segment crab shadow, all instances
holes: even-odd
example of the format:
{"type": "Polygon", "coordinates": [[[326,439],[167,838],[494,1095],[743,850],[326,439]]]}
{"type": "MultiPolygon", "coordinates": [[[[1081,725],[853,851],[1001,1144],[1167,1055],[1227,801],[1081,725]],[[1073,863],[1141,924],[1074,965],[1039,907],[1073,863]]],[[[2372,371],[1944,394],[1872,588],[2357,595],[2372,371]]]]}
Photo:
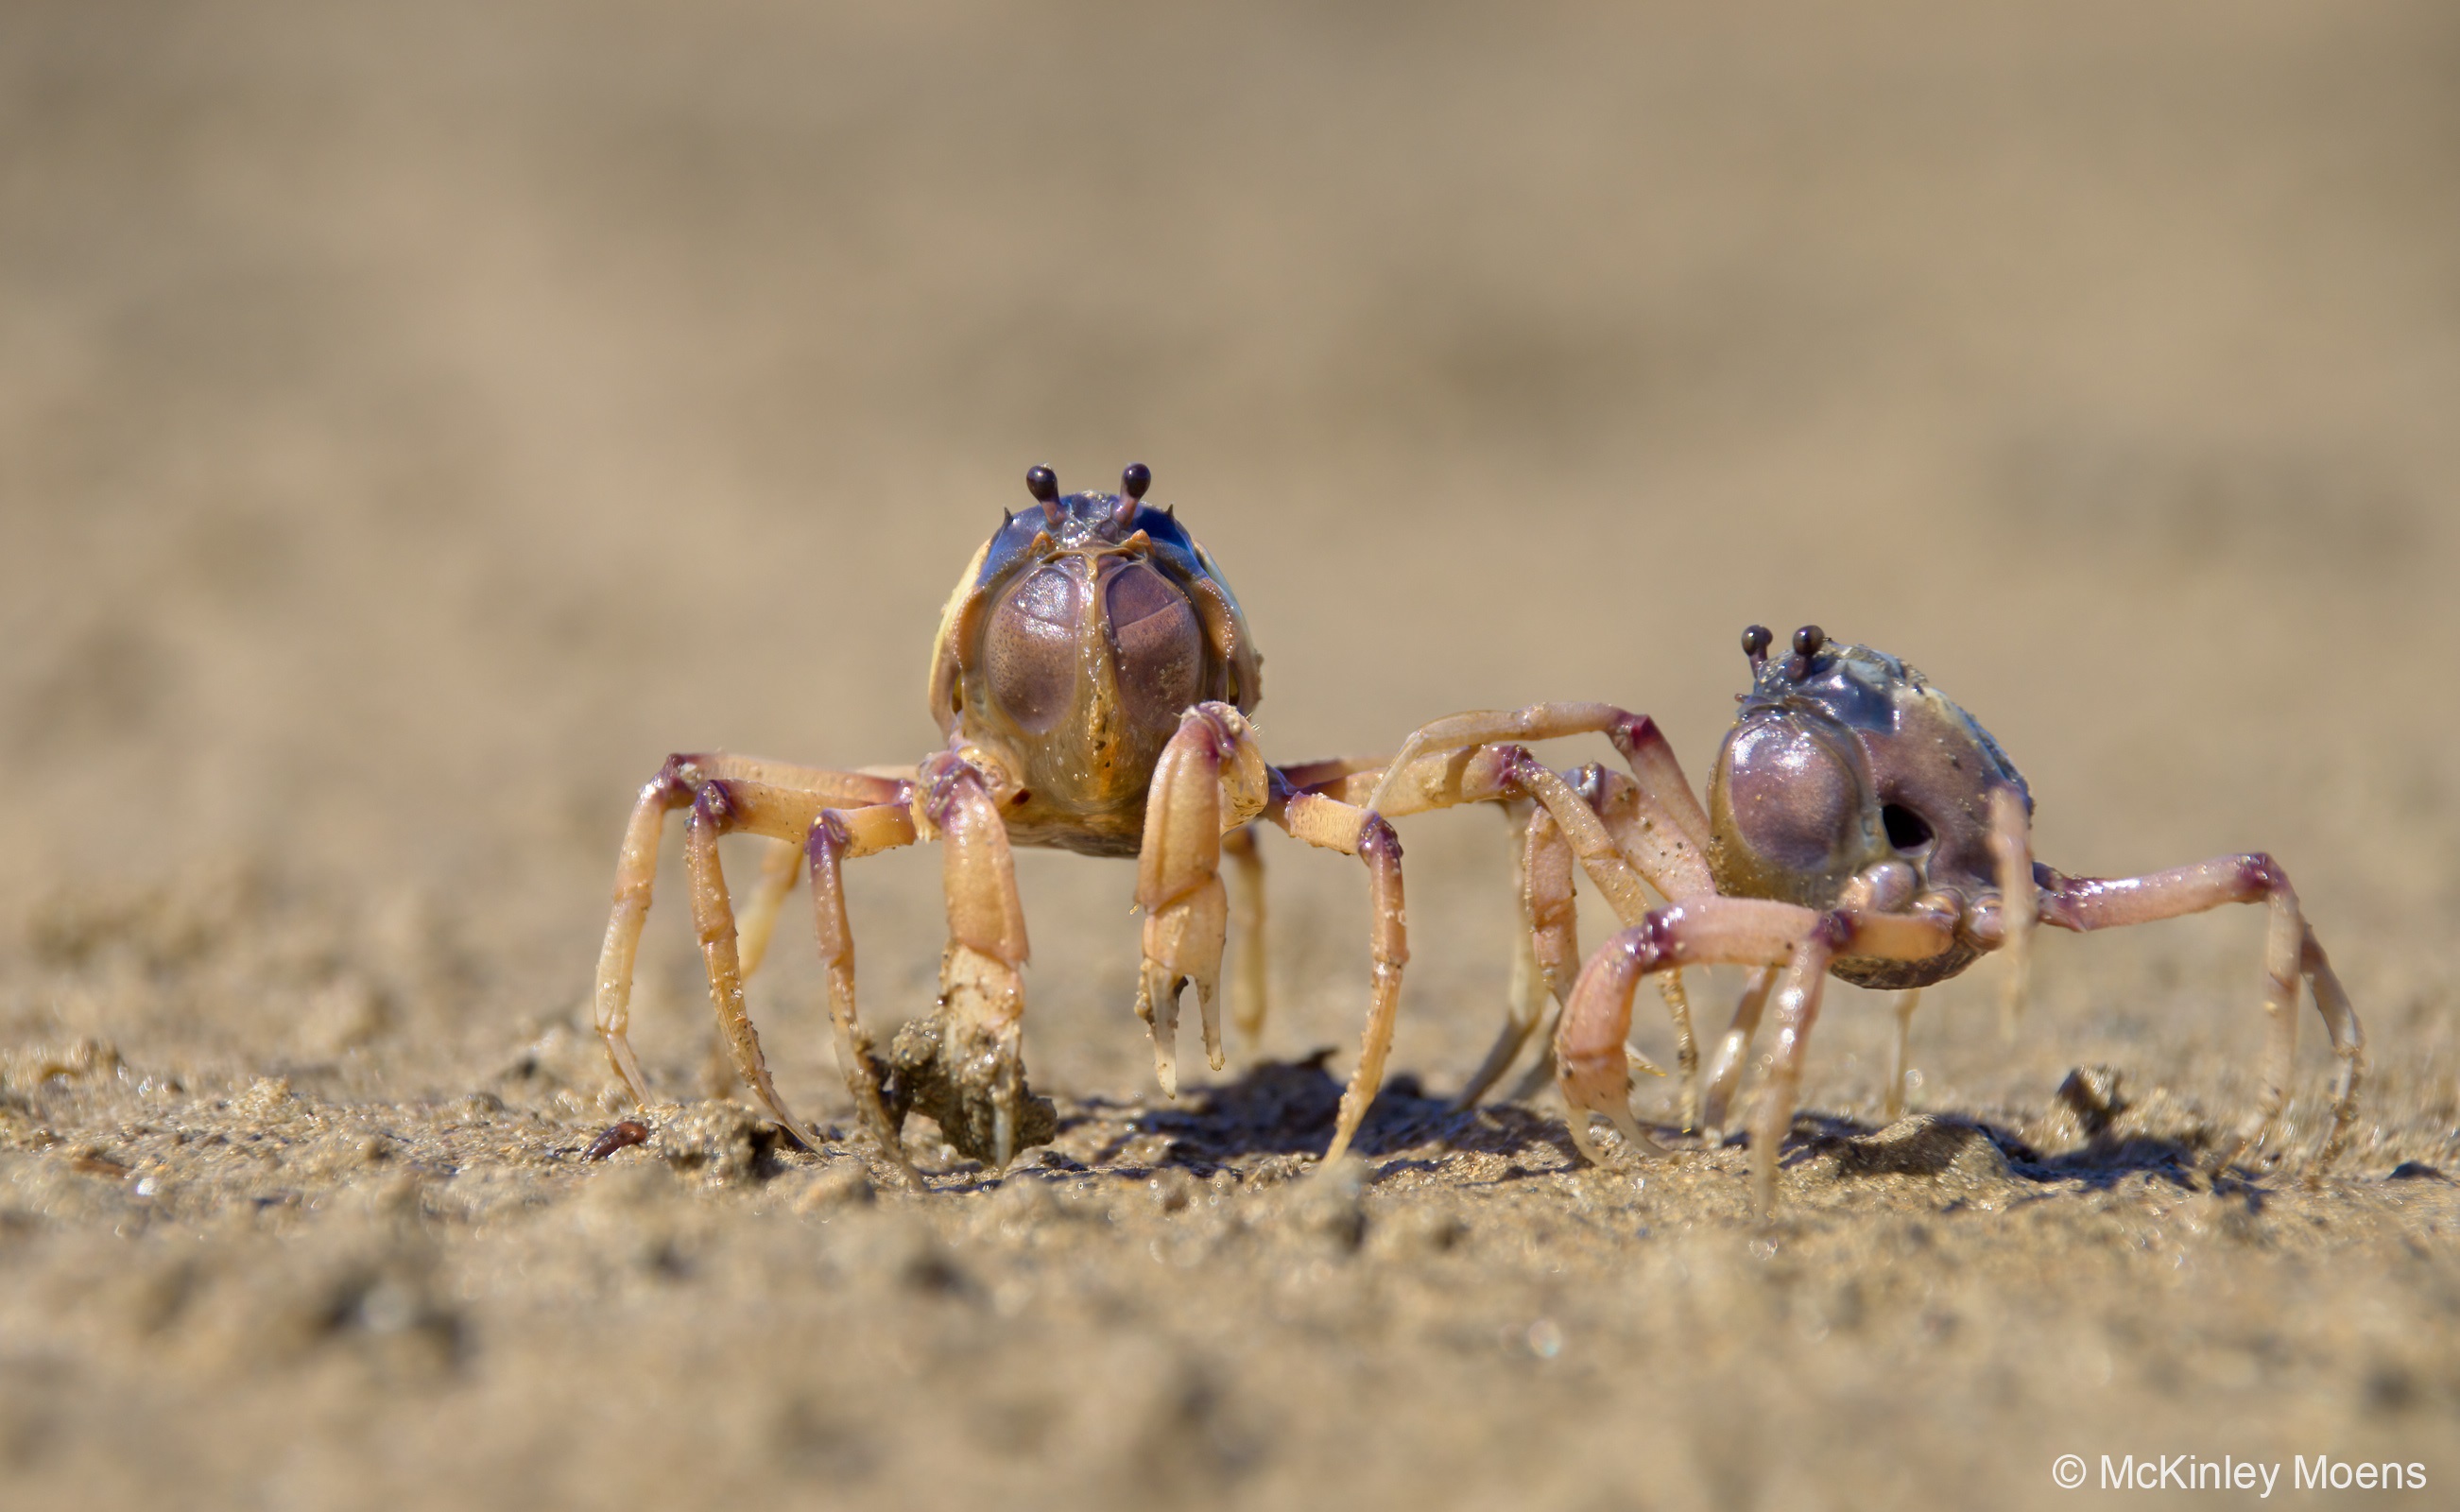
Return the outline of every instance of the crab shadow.
{"type": "MultiPolygon", "coordinates": [[[[2137,1134],[2119,1136],[2105,1129],[2091,1133],[2081,1147],[2046,1156],[2007,1126],[1989,1120],[1943,1113],[1935,1117],[1936,1127],[1946,1132],[1966,1131],[1994,1144],[2015,1179],[2045,1187],[2076,1184],[2089,1190],[2108,1190],[2134,1177],[2158,1182],[2184,1191],[2215,1183],[2200,1174],[2201,1146],[2199,1141],[2137,1134]]],[[[1792,1144],[1784,1159],[1791,1165],[1832,1154],[1842,1155],[1849,1173],[1940,1177],[1954,1164],[1964,1146],[1957,1138],[1926,1139],[1891,1143],[1880,1138],[1889,1126],[1849,1117],[1807,1112],[1796,1116],[1792,1144]]],[[[2234,1173],[2216,1182],[2222,1190],[2241,1188],[2259,1198],[2261,1188],[2234,1173]]]]}
{"type": "MultiPolygon", "coordinates": [[[[1321,1156],[1333,1134],[1344,1086],[1325,1068],[1333,1051],[1327,1047],[1299,1060],[1260,1062],[1230,1082],[1190,1090],[1182,1104],[1139,1111],[1102,1159],[1113,1158],[1133,1138],[1159,1134],[1172,1141],[1168,1163],[1217,1165],[1244,1155],[1321,1156]]],[[[1450,1098],[1429,1096],[1413,1074],[1403,1073],[1387,1079],[1352,1144],[1357,1153],[1372,1158],[1438,1144],[1448,1151],[1511,1155],[1540,1147],[1568,1157],[1572,1150],[1560,1121],[1511,1103],[1493,1103],[1457,1111],[1450,1098]]]]}
{"type": "MultiPolygon", "coordinates": [[[[1889,1125],[1849,1116],[1807,1111],[1797,1116],[1785,1157],[1788,1166],[1834,1158],[1840,1176],[1944,1177],[1964,1159],[1972,1139],[1985,1139],[2004,1161],[2007,1175],[2047,1197],[2061,1189],[2109,1190],[2132,1180],[2152,1181],[2183,1192],[2201,1188],[2241,1193],[2260,1204],[2265,1188],[2238,1172],[2214,1181],[2201,1172],[2201,1140],[2098,1130],[2074,1149],[2046,1155],[2004,1123],[1949,1114],[1935,1115],[1935,1136],[1904,1140],[1886,1139],[1889,1125]]],[[[1161,1163],[1205,1169],[1258,1156],[1319,1157],[1332,1137],[1344,1086],[1325,1067],[1333,1052],[1328,1048],[1296,1060],[1261,1062],[1229,1082],[1189,1090],[1180,1104],[1138,1109],[1094,1161],[1107,1164],[1136,1139],[1159,1134],[1170,1140],[1161,1163]]],[[[1436,1146],[1448,1153],[1489,1153],[1509,1157],[1543,1151],[1570,1165],[1580,1162],[1561,1118],[1504,1100],[1459,1111],[1450,1098],[1430,1096],[1414,1075],[1402,1073],[1387,1080],[1352,1145],[1359,1154],[1376,1159],[1436,1146]]],[[[1661,1136],[1675,1137],[1670,1126],[1659,1125],[1661,1136]]]]}

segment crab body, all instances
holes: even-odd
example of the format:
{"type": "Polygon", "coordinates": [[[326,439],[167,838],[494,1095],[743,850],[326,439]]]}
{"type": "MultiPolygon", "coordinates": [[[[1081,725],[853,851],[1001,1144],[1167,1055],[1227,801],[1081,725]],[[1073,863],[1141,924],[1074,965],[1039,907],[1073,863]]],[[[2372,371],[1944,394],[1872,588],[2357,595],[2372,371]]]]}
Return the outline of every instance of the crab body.
{"type": "Polygon", "coordinates": [[[1859,878],[1870,904],[1953,915],[1962,924],[1954,946],[1925,960],[1838,957],[1831,973],[1861,987],[1898,989],[1927,986],[1960,973],[1996,941],[1974,938],[1974,926],[1993,917],[2001,879],[1992,844],[1994,790],[2011,791],[2031,813],[2031,799],[2023,777],[1983,726],[1902,660],[1866,647],[1823,642],[1784,661],[1755,657],[1753,683],[1719,750],[1708,786],[1709,864],[1721,895],[1769,899],[1824,911],[1841,906],[1859,878]]]}
{"type": "MultiPolygon", "coordinates": [[[[1262,879],[1249,821],[1262,820],[1315,846],[1357,857],[1367,873],[1371,916],[1369,1016],[1327,1155],[1347,1149],[1379,1086],[1407,956],[1399,847],[1386,820],[1326,790],[1376,779],[1381,760],[1336,758],[1282,771],[1267,765],[1247,716],[1261,694],[1261,658],[1220,569],[1170,511],[1144,504],[1152,471],[1139,463],[1123,470],[1119,492],[1063,494],[1048,466],[1027,473],[1035,509],[1008,515],[972,557],[946,604],[933,647],[927,694],[944,743],[911,766],[833,770],[724,753],[675,754],[641,791],[626,830],[598,976],[597,1023],[614,1066],[645,1109],[655,1100],[627,1038],[630,980],[667,816],[689,807],[686,864],[714,1012],[740,1076],[775,1120],[810,1144],[825,1138],[780,1100],[749,1016],[743,982],[762,958],[784,894],[808,874],[841,1069],[859,1117],[902,1179],[915,1182],[900,1135],[907,1113],[928,1114],[955,1150],[996,1167],[1054,1133],[1052,1106],[1027,1087],[1022,1055],[1028,936],[1011,854],[1019,843],[1135,859],[1143,944],[1136,1010],[1153,1033],[1158,1081],[1175,1096],[1178,995],[1196,987],[1209,1062],[1223,1066],[1214,993],[1234,918],[1242,942],[1238,1022],[1252,1034],[1262,1026],[1262,879]],[[949,932],[933,1012],[904,1025],[883,1060],[859,1014],[844,864],[922,841],[940,846],[949,932]],[[739,832],[780,842],[739,927],[717,841],[739,832]],[[1239,885],[1219,880],[1225,859],[1239,885]]],[[[1508,799],[1500,788],[1430,797],[1420,807],[1508,799]]]]}
{"type": "MultiPolygon", "coordinates": [[[[1958,974],[1988,951],[2007,954],[2006,1018],[2012,1032],[2025,1000],[2031,934],[2038,924],[2081,932],[2163,920],[2239,903],[2268,909],[2263,981],[2267,1031],[2260,1097],[2210,1157],[2216,1173],[2266,1134],[2290,1097],[2301,985],[2325,1024],[2338,1066],[2328,1127],[2310,1169],[2320,1173],[2348,1138],[2364,1071],[2364,1031],[2280,865],[2263,853],[2231,854],[2145,876],[2106,880],[2067,876],[2031,858],[2031,796],[2023,776],[1982,725],[1900,659],[1863,646],[1830,642],[1815,625],[1796,630],[1790,658],[1771,660],[1771,632],[1754,625],[1742,637],[1753,676],[1708,781],[1702,864],[1648,846],[1646,825],[1605,838],[1669,900],[1588,957],[1563,1009],[1554,1041],[1558,1084],[1573,1111],[1572,1137],[1593,1160],[1587,1115],[1607,1116],[1638,1149],[1655,1147],[1629,1110],[1628,1030],[1635,984],[1689,965],[1730,964],[1753,969],[1731,1025],[1693,1079],[1686,1013],[1676,1015],[1686,1068],[1686,1115],[1716,1144],[1764,1010],[1772,1005],[1778,1032],[1750,1126],[1753,1192],[1763,1209],[1773,1203],[1779,1155],[1801,1088],[1805,1051],[1829,974],[1864,987],[1896,989],[1897,1035],[1886,1112],[1893,1118],[1904,1107],[1908,1026],[1921,989],[1958,974]]],[[[1642,801],[1679,818],[1688,790],[1670,759],[1641,772],[1642,801]]],[[[1584,822],[1576,807],[1538,785],[1540,798],[1566,827],[1584,822]]]]}
{"type": "Polygon", "coordinates": [[[1251,712],[1261,692],[1260,659],[1238,602],[1209,554],[1170,513],[1143,504],[1136,494],[1054,494],[1038,509],[1009,517],[970,561],[944,608],[932,652],[928,697],[942,733],[986,777],[1013,841],[1108,856],[1135,856],[1142,843],[1150,785],[1162,753],[1187,710],[1209,700],[1251,712]]]}

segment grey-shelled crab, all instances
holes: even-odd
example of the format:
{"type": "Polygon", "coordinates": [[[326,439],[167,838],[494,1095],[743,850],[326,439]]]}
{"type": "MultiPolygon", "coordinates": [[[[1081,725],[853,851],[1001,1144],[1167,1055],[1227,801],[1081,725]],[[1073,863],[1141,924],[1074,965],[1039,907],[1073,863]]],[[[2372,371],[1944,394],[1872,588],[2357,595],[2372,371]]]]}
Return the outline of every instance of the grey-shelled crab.
{"type": "MultiPolygon", "coordinates": [[[[2228,856],[2145,876],[2112,880],[2068,877],[2032,861],[2030,793],[2015,766],[1979,722],[1898,658],[1866,647],[1830,642],[1816,626],[1796,631],[1790,657],[1771,658],[1770,631],[1754,625],[1743,636],[1754,677],[1717,756],[1704,811],[1661,743],[1652,763],[1634,763],[1636,784],[1592,772],[1566,784],[1524,770],[1520,785],[1543,803],[1561,833],[1551,866],[1540,862],[1541,824],[1531,825],[1528,902],[1539,951],[1565,1003],[1552,1042],[1555,1069],[1580,1149],[1596,1161],[1588,1115],[1603,1114],[1640,1149],[1658,1150],[1630,1112],[1626,1036],[1638,980],[1690,965],[1735,964],[1753,969],[1732,1024],[1701,1072],[1678,997],[1677,1028],[1686,1074],[1686,1114],[1717,1138],[1769,996],[1776,995],[1777,1040],[1750,1128],[1754,1197],[1768,1208],[1826,975],[1899,992],[1890,1113],[1901,1109],[1905,1030],[1918,993],[1996,949],[2010,955],[2009,1012],[2023,1001],[2031,930],[2040,923],[2079,932],[2175,917],[2233,903],[2265,903],[2271,914],[2264,957],[2268,1027],[2263,1095],[2211,1158],[2218,1171],[2261,1137],[2284,1105],[2292,1083],[2300,978],[2307,983],[2339,1061],[2331,1122],[2310,1169],[2320,1173],[2346,1141],[2364,1072],[2362,1028],[2280,864],[2262,853],[2228,856]],[[1568,990],[1570,854],[1603,884],[1628,926],[1590,957],[1568,990]],[[1652,911],[1632,905],[1640,878],[1668,901],[1652,911]]],[[[1608,727],[1568,706],[1539,706],[1509,714],[1467,714],[1430,725],[1403,748],[1406,761],[1513,735],[1608,727]]]]}

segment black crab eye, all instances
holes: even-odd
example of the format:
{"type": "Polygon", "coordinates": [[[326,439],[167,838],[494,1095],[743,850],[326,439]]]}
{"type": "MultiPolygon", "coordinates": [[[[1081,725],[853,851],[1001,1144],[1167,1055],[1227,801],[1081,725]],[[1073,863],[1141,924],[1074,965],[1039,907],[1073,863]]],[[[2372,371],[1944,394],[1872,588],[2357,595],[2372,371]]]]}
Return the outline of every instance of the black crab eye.
{"type": "Polygon", "coordinates": [[[1766,658],[1767,651],[1772,640],[1771,632],[1764,626],[1754,624],[1747,628],[1742,636],[1742,647],[1750,662],[1756,669],[1766,658]]]}
{"type": "Polygon", "coordinates": [[[1145,464],[1140,462],[1129,464],[1124,470],[1122,476],[1122,489],[1129,499],[1141,501],[1150,487],[1153,479],[1152,470],[1145,464]]]}
{"type": "Polygon", "coordinates": [[[1813,659],[1827,641],[1819,626],[1803,626],[1794,632],[1792,642],[1795,654],[1788,660],[1783,670],[1788,678],[1798,683],[1808,678],[1813,669],[1813,659]]]}
{"type": "Polygon", "coordinates": [[[1028,470],[1027,480],[1029,491],[1034,499],[1046,504],[1055,502],[1059,496],[1058,480],[1054,470],[1046,465],[1037,465],[1028,470]]]}

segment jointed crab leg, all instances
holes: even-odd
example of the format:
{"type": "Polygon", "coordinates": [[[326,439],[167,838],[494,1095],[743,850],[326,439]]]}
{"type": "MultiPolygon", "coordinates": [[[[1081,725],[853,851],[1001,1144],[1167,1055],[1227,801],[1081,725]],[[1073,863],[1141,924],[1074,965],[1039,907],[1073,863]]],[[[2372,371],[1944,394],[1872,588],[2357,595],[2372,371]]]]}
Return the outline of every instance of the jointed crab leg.
{"type": "MultiPolygon", "coordinates": [[[[1565,840],[1627,928],[1645,918],[1648,905],[1638,880],[1642,874],[1670,901],[1714,891],[1700,853],[1673,834],[1670,826],[1643,819],[1644,811],[1666,809],[1638,784],[1594,766],[1585,769],[1580,791],[1518,748],[1504,748],[1517,753],[1511,769],[1515,783],[1539,799],[1564,831],[1565,840]],[[1607,821],[1607,814],[1621,821],[1626,833],[1619,837],[1607,821]]],[[[1696,1124],[1698,1095],[1698,1049],[1689,1007],[1679,969],[1660,974],[1657,981],[1674,1025],[1683,1087],[1685,1126],[1696,1124]]]]}
{"type": "MultiPolygon", "coordinates": [[[[730,813],[749,814],[753,821],[733,823],[778,840],[798,841],[822,807],[877,802],[901,799],[905,786],[892,779],[722,754],[680,754],[669,758],[638,797],[619,856],[613,905],[596,978],[595,1019],[613,1066],[644,1107],[654,1100],[628,1040],[628,1006],[641,929],[651,902],[660,841],[667,814],[696,801],[702,790],[717,784],[730,813]],[[726,797],[735,787],[747,791],[726,797]]],[[[731,908],[723,930],[732,956],[731,908]]],[[[797,1133],[801,1132],[781,1110],[770,1109],[797,1133]]],[[[740,1000],[739,972],[732,997],[740,1000]]]]}
{"type": "MultiPolygon", "coordinates": [[[[951,752],[933,756],[920,768],[919,814],[941,839],[949,939],[943,960],[941,998],[943,1046],[939,1059],[962,1108],[987,1100],[992,1120],[986,1137],[972,1139],[995,1168],[1004,1168],[1013,1156],[1026,1097],[1021,1045],[1025,1003],[1021,970],[1030,956],[1024,913],[1016,886],[1007,826],[986,787],[984,774],[951,752]]],[[[951,1134],[951,1141],[965,1149],[968,1138],[951,1134]]]]}
{"type": "Polygon", "coordinates": [[[795,844],[773,845],[763,862],[762,874],[745,904],[738,910],[738,949],[742,973],[747,980],[756,972],[765,958],[784,901],[798,880],[803,868],[803,852],[795,844]]]}
{"type": "MultiPolygon", "coordinates": [[[[1145,914],[1145,959],[1137,1009],[1155,1033],[1157,1071],[1167,1090],[1175,1085],[1176,996],[1182,984],[1194,982],[1205,1018],[1208,1052],[1219,1055],[1211,1004],[1223,930],[1219,872],[1223,829],[1259,816],[1310,844],[1357,856],[1369,867],[1372,983],[1359,1062],[1345,1092],[1327,1161],[1346,1153],[1379,1088],[1392,1035],[1408,947],[1399,844],[1387,817],[1353,801],[1380,786],[1394,814],[1523,798],[1519,774],[1536,763],[1515,746],[1431,752],[1398,772],[1353,759],[1327,760],[1276,771],[1263,766],[1245,720],[1226,705],[1207,704],[1188,713],[1157,766],[1149,797],[1137,896],[1145,914]]],[[[1546,964],[1567,990],[1578,957],[1567,923],[1546,964]]],[[[1600,832],[1596,863],[1629,871],[1600,832]]],[[[1579,800],[1564,787],[1562,799],[1578,807],[1579,800]]]]}
{"type": "Polygon", "coordinates": [[[2257,1106],[2216,1152],[2208,1168],[2222,1172],[2264,1134],[2286,1101],[2294,1074],[2299,980],[2302,974],[2327,1029],[2339,1065],[2331,1126],[2309,1166],[2309,1181],[2316,1181],[2341,1149],[2355,1119],[2357,1096],[2364,1075],[2364,1034],[2357,1017],[2312,928],[2304,922],[2296,892],[2281,868],[2267,855],[2253,853],[2212,860],[2143,877],[2109,880],[2053,876],[2038,894],[2041,923],[2081,932],[2177,917],[2234,903],[2266,903],[2270,908],[2265,951],[2265,1003],[2268,1029],[2262,1089],[2257,1106]]]}
{"type": "MultiPolygon", "coordinates": [[[[748,902],[738,909],[738,948],[743,976],[748,981],[762,965],[785,899],[798,882],[806,860],[802,845],[790,843],[771,847],[764,861],[762,874],[748,902]]],[[[867,767],[856,775],[866,780],[883,780],[910,787],[918,769],[911,767],[867,767]]]]}
{"type": "Polygon", "coordinates": [[[2014,789],[2001,785],[1991,793],[1991,846],[2000,885],[2002,925],[2006,964],[2003,1003],[2003,1028],[2012,1041],[2024,1016],[2029,990],[2031,940],[2038,914],[2029,835],[2029,817],[2023,799],[2014,789]]]}
{"type": "Polygon", "coordinates": [[[1661,732],[1650,718],[1601,703],[1543,703],[1514,711],[1474,711],[1433,721],[1413,733],[1395,756],[1384,778],[1366,805],[1380,813],[1395,812],[1387,806],[1404,772],[1428,754],[1503,741],[1527,742],[1584,734],[1605,734],[1634,770],[1652,820],[1666,822],[1695,849],[1707,845],[1709,824],[1661,732]]]}
{"type": "Polygon", "coordinates": [[[1910,1025],[1920,997],[1921,989],[1901,990],[1897,993],[1893,1009],[1896,1023],[1891,1062],[1890,1081],[1884,1103],[1884,1117],[1893,1121],[1903,1116],[1905,1105],[1904,1096],[1909,1066],[1909,1040],[1910,1025]]]}
{"type": "Polygon", "coordinates": [[[703,784],[695,798],[687,830],[685,851],[693,914],[718,1024],[741,1078],[780,1125],[816,1149],[821,1140],[813,1129],[791,1113],[776,1091],[748,1012],[737,950],[734,919],[717,851],[718,837],[736,828],[774,827],[791,813],[806,827],[816,816],[813,798],[746,782],[703,784]]]}
{"type": "Polygon", "coordinates": [[[819,955],[829,977],[830,1002],[840,1068],[859,1116],[885,1158],[908,1186],[920,1183],[903,1153],[900,1132],[887,1113],[872,1053],[873,1040],[858,1017],[853,937],[845,906],[841,876],[841,862],[915,842],[918,836],[909,803],[897,802],[823,812],[810,829],[803,850],[810,867],[819,955]]]}
{"type": "Polygon", "coordinates": [[[1762,1017],[1768,999],[1776,983],[1776,968],[1764,966],[1751,970],[1730,1024],[1706,1068],[1699,1117],[1706,1141],[1712,1148],[1722,1144],[1728,1110],[1740,1079],[1747,1052],[1762,1017]]]}
{"type": "Polygon", "coordinates": [[[1777,1159],[1792,1119],[1809,1033],[1818,1012],[1821,988],[1829,963],[1840,954],[1911,960],[1934,956],[1953,945],[1954,920],[1929,913],[1879,914],[1839,909],[1825,913],[1771,901],[1712,897],[1686,902],[1652,912],[1642,926],[1620,932],[1584,968],[1558,1029],[1556,1048],[1561,1088],[1572,1106],[1571,1131],[1583,1155],[1600,1160],[1586,1128],[1587,1112],[1604,1113],[1640,1149],[1657,1149],[1630,1114],[1625,1050],[1633,992],[1641,976],[1685,964],[1731,964],[1784,968],[1777,997],[1778,1036],[1765,1091],[1751,1126],[1754,1196],[1764,1211],[1772,1203],[1777,1159]]]}
{"type": "Polygon", "coordinates": [[[1567,996],[1580,967],[1572,875],[1574,857],[1549,811],[1519,799],[1506,807],[1521,829],[1521,842],[1514,851],[1514,882],[1519,916],[1506,1019],[1487,1055],[1453,1101],[1456,1111],[1473,1107],[1514,1062],[1539,1023],[1550,996],[1559,1003],[1567,996]]]}
{"type": "MultiPolygon", "coordinates": [[[[1447,776],[1493,761],[1506,790],[1538,798],[1561,830],[1563,839],[1626,926],[1637,925],[1648,910],[1643,881],[1668,901],[1715,893],[1704,854],[1709,824],[1655,721],[1605,703],[1553,703],[1511,711],[1478,711],[1439,719],[1413,733],[1369,792],[1368,806],[1385,815],[1410,812],[1414,796],[1447,776]],[[1579,773],[1579,790],[1515,744],[1480,745],[1495,740],[1537,740],[1591,733],[1606,735],[1632,769],[1629,778],[1593,767],[1579,773]]],[[[1680,972],[1658,979],[1676,1030],[1686,1124],[1696,1123],[1699,1090],[1697,1041],[1680,972]]],[[[1465,1106],[1501,1073],[1494,1057],[1524,1036],[1516,1004],[1463,1100],[1465,1106]]]]}
{"type": "Polygon", "coordinates": [[[1408,959],[1406,914],[1398,841],[1388,820],[1381,816],[1321,794],[1282,793],[1265,813],[1298,840],[1358,857],[1369,869],[1372,976],[1368,1019],[1362,1034],[1361,1056],[1340,1104],[1336,1129],[1324,1159],[1328,1165],[1345,1155],[1379,1089],[1396,1018],[1402,972],[1408,959]]]}
{"type": "Polygon", "coordinates": [[[1241,825],[1221,836],[1221,852],[1230,859],[1229,908],[1238,952],[1236,969],[1232,977],[1233,1021],[1245,1046],[1255,1047],[1261,1040],[1268,1007],[1265,928],[1266,907],[1262,863],[1252,825],[1241,825]]]}

